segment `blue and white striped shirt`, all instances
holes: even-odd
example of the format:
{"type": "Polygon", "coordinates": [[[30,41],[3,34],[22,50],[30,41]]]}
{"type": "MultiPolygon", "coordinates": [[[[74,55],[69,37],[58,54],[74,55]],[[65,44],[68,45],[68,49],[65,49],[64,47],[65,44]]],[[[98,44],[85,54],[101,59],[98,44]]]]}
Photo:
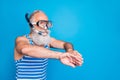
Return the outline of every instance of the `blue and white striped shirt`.
{"type": "MultiPolygon", "coordinates": [[[[19,60],[17,60],[15,61],[16,65],[16,79],[19,80],[46,80],[46,71],[48,62],[48,58],[38,58],[32,57],[25,55],[19,60]]],[[[27,34],[26,37],[29,41],[30,44],[33,45],[34,45],[32,40],[27,34]]],[[[45,48],[48,48],[48,46],[45,46],[45,48]]]]}

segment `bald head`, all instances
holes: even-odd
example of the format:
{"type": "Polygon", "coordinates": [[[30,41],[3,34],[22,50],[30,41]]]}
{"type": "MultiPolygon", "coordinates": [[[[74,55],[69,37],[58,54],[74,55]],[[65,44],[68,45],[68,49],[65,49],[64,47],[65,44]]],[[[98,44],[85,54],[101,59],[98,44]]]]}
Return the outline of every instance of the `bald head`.
{"type": "Polygon", "coordinates": [[[45,13],[39,10],[37,10],[33,12],[30,17],[30,22],[33,23],[31,22],[36,22],[40,20],[48,20],[48,18],[45,13]]]}

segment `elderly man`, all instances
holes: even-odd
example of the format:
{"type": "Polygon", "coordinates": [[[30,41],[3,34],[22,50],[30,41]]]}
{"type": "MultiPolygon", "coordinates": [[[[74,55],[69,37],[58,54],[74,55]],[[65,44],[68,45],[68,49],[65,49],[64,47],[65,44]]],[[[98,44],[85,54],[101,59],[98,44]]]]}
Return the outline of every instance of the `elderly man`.
{"type": "Polygon", "coordinates": [[[28,14],[25,15],[26,19],[28,22],[31,30],[29,34],[23,36],[19,36],[16,40],[16,43],[14,51],[14,56],[16,64],[16,79],[19,80],[46,80],[46,71],[48,58],[52,58],[60,60],[63,64],[74,67],[77,66],[81,66],[83,62],[83,58],[82,57],[78,52],[74,50],[72,45],[71,44],[71,43],[60,41],[62,40],[58,40],[50,36],[50,34],[49,29],[52,25],[51,21],[48,20],[48,18],[42,11],[36,10],[28,17],[28,14]],[[60,52],[49,50],[50,47],[55,48],[65,49],[66,52],[60,52]]]}

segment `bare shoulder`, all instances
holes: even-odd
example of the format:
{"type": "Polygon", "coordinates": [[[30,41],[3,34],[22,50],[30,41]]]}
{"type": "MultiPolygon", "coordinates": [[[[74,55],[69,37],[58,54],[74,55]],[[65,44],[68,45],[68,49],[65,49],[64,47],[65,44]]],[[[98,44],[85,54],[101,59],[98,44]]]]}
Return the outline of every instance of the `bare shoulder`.
{"type": "Polygon", "coordinates": [[[28,39],[24,36],[20,36],[16,38],[15,42],[14,55],[14,59],[17,60],[21,59],[23,57],[23,53],[22,55],[20,50],[25,44],[29,44],[29,43],[28,39]]]}
{"type": "Polygon", "coordinates": [[[28,45],[29,41],[25,36],[20,36],[18,37],[17,37],[15,41],[15,45],[19,44],[20,43],[27,43],[28,45]]]}
{"type": "Polygon", "coordinates": [[[28,41],[28,39],[24,36],[20,36],[16,38],[16,42],[23,41],[28,41]]]}
{"type": "Polygon", "coordinates": [[[26,45],[29,45],[29,40],[24,36],[20,36],[16,38],[15,44],[15,48],[20,54],[21,49],[26,45]]]}

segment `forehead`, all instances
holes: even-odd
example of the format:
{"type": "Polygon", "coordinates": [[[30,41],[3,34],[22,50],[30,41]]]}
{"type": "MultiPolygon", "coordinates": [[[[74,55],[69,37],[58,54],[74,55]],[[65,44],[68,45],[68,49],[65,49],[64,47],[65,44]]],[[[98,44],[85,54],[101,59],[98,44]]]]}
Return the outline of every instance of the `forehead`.
{"type": "Polygon", "coordinates": [[[39,13],[35,13],[33,16],[35,22],[41,20],[48,20],[48,17],[42,12],[37,12],[39,13]]]}

